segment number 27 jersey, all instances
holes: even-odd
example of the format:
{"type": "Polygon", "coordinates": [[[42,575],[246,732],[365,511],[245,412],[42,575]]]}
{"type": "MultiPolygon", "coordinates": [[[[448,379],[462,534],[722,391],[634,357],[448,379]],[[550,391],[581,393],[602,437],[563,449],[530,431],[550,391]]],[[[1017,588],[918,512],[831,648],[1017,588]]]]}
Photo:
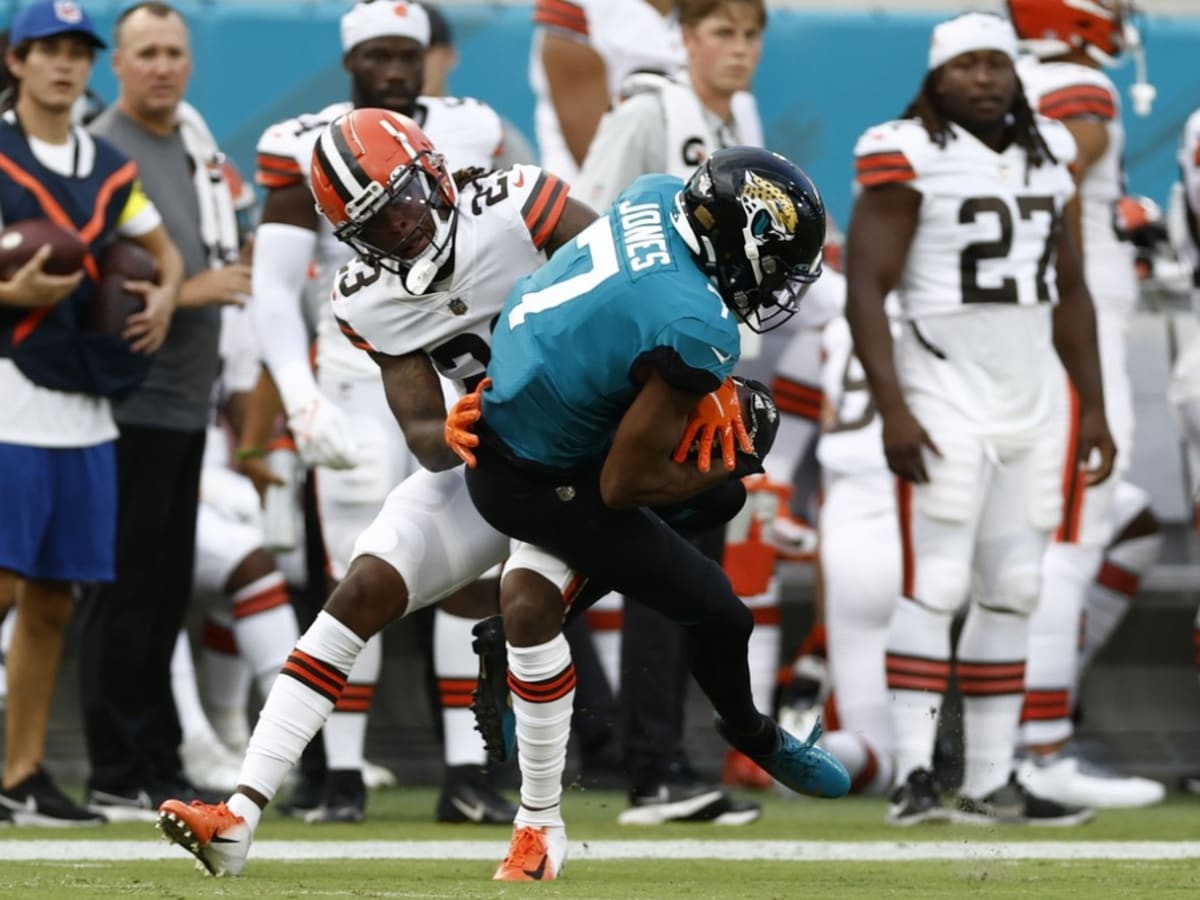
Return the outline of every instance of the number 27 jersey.
{"type": "Polygon", "coordinates": [[[896,121],[870,128],[855,147],[857,185],[868,188],[891,183],[902,184],[922,194],[918,224],[898,287],[903,319],[966,312],[976,303],[1032,304],[1057,302],[1054,248],[1057,221],[1075,188],[1068,167],[1075,157],[1074,139],[1062,124],[1040,117],[1037,124],[1055,159],[1035,167],[1026,163],[1026,150],[1015,142],[1002,152],[996,152],[956,125],[950,125],[953,136],[940,148],[917,119],[896,121]]]}

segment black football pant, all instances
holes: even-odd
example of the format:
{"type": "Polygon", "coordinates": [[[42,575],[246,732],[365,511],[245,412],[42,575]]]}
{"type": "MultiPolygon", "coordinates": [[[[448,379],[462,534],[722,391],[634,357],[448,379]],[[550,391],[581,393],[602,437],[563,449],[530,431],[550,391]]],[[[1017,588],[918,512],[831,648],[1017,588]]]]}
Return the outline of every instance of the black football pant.
{"type": "Polygon", "coordinates": [[[178,751],[181,733],[171,688],[170,662],[178,632],[183,625],[192,590],[199,483],[206,432],[186,432],[125,425],[117,442],[118,514],[115,581],[92,592],[82,604],[80,662],[85,733],[91,768],[89,788],[124,794],[175,784],[183,774],[178,751]]]}
{"type": "Polygon", "coordinates": [[[719,715],[737,732],[754,732],[762,721],[751,698],[746,646],[754,623],[750,612],[732,590],[721,568],[653,513],[645,509],[614,510],[603,505],[599,493],[599,469],[554,472],[525,468],[486,440],[477,450],[478,466],[467,470],[467,481],[473,502],[485,520],[500,532],[543,548],[564,560],[579,573],[602,582],[605,587],[639,599],[684,629],[691,672],[719,715]]]}
{"type": "MultiPolygon", "coordinates": [[[[653,608],[653,598],[628,597],[625,605],[621,650],[621,707],[627,767],[631,792],[636,795],[653,793],[659,785],[676,781],[690,781],[693,776],[683,746],[686,698],[690,680],[686,638],[682,629],[653,608]]],[[[724,525],[709,529],[692,542],[709,559],[719,563],[724,549],[724,525]]]]}

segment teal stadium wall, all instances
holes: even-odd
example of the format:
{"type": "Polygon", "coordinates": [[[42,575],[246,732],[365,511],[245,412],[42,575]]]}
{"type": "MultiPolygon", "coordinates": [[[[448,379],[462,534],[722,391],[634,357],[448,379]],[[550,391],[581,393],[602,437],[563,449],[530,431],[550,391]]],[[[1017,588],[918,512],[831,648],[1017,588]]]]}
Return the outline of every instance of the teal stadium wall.
{"type": "MultiPolygon", "coordinates": [[[[817,12],[802,10],[772,10],[763,62],[755,85],[770,146],[802,164],[821,186],[835,219],[845,222],[851,204],[852,150],[856,137],[869,125],[898,115],[923,78],[929,28],[943,16],[926,13],[817,12]]],[[[188,98],[204,112],[227,153],[248,173],[252,170],[254,145],[260,132],[272,122],[345,98],[349,85],[340,65],[338,18],[345,6],[336,2],[278,2],[180,3],[192,26],[196,71],[188,98]]],[[[1195,61],[1200,42],[1200,18],[1151,17],[1143,23],[1152,79],[1160,93],[1152,115],[1142,120],[1126,111],[1130,189],[1163,202],[1176,175],[1174,150],[1184,120],[1200,103],[1200,68],[1195,61]]],[[[455,27],[462,62],[451,80],[454,92],[486,100],[532,138],[532,96],[526,75],[531,31],[529,6],[489,6],[445,7],[455,27]]],[[[116,13],[128,3],[84,2],[103,33],[109,35],[116,13]]],[[[98,61],[92,87],[107,100],[114,96],[115,86],[107,55],[98,61]]],[[[1131,64],[1111,72],[1124,92],[1132,78],[1131,64]]],[[[18,4],[0,5],[9,15],[18,4]]]]}

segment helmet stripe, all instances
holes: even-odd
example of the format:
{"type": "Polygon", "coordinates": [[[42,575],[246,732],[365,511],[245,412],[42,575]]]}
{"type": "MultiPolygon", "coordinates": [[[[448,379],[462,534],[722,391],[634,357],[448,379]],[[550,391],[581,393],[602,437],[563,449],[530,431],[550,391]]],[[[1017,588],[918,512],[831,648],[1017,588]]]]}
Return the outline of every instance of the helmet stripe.
{"type": "Polygon", "coordinates": [[[335,123],[322,134],[317,144],[316,150],[333,186],[345,203],[349,202],[364,191],[372,181],[366,175],[347,142],[341,129],[335,123]]]}

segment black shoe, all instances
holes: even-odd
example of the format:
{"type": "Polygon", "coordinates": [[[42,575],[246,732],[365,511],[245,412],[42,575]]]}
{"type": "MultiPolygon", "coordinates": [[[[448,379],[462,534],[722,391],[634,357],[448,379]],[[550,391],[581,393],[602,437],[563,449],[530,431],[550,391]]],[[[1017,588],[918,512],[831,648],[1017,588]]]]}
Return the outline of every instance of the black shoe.
{"type": "Polygon", "coordinates": [[[1029,793],[1017,780],[1014,773],[1005,785],[978,799],[960,795],[951,816],[953,822],[963,824],[1026,824],[1036,826],[1069,827],[1086,823],[1094,817],[1094,809],[1066,805],[1029,793]]]}
{"type": "Polygon", "coordinates": [[[1200,774],[1192,774],[1182,778],[1180,782],[1180,787],[1184,792],[1196,795],[1200,795],[1200,774]]]}
{"type": "Polygon", "coordinates": [[[304,821],[309,824],[340,823],[359,823],[364,822],[367,794],[360,770],[331,770],[327,773],[321,805],[304,816],[304,821]]]}
{"type": "Polygon", "coordinates": [[[714,821],[721,815],[730,811],[731,799],[727,793],[717,786],[697,783],[683,784],[666,783],[635,790],[630,796],[630,807],[618,814],[618,823],[624,825],[656,825],[679,821],[714,821]]]}
{"type": "Polygon", "coordinates": [[[888,824],[907,826],[934,821],[945,821],[948,817],[948,812],[943,805],[938,785],[929,769],[919,768],[911,772],[904,783],[897,786],[889,796],[889,806],[885,819],[888,824]]]}
{"type": "Polygon", "coordinates": [[[490,786],[478,767],[469,765],[449,768],[435,812],[435,821],[447,823],[511,824],[519,808],[490,786]]]}
{"type": "Polygon", "coordinates": [[[474,636],[472,648],[479,657],[479,669],[471,707],[475,720],[475,728],[482,736],[490,764],[500,765],[512,759],[516,750],[516,725],[507,680],[507,664],[506,643],[502,616],[495,615],[479,621],[472,629],[474,636]]]}
{"type": "Polygon", "coordinates": [[[324,778],[318,779],[301,770],[293,788],[288,796],[287,800],[276,804],[276,809],[283,815],[295,818],[302,819],[320,807],[324,791],[324,778]]]}
{"type": "Polygon", "coordinates": [[[0,791],[0,806],[6,809],[13,824],[58,827],[78,827],[99,825],[108,821],[105,815],[90,811],[77,804],[61,791],[46,771],[39,766],[34,773],[10,789],[0,791]]]}

